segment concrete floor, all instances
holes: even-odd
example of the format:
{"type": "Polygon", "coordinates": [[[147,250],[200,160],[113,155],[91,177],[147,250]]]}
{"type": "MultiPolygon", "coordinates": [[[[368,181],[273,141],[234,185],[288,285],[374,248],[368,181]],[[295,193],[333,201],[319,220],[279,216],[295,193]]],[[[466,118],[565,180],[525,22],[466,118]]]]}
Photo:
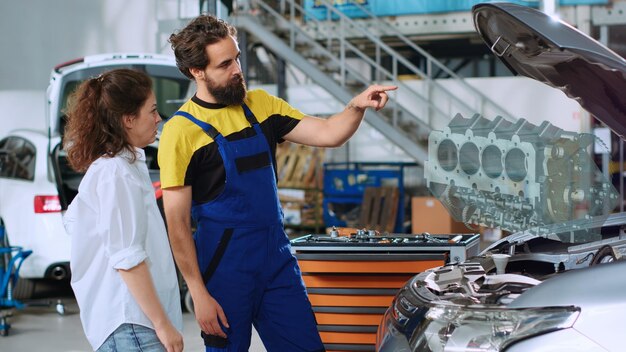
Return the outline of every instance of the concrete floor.
{"type": "MultiPolygon", "coordinates": [[[[50,306],[41,307],[31,306],[21,310],[17,310],[9,320],[11,327],[8,337],[0,337],[0,351],[34,351],[65,352],[92,351],[84,335],[78,314],[79,310],[70,287],[68,283],[42,283],[37,286],[35,297],[39,302],[52,302],[50,306]],[[65,305],[65,315],[61,316],[56,312],[54,303],[60,298],[65,305]]],[[[192,313],[183,312],[185,351],[204,351],[204,347],[199,334],[199,329],[192,313]]],[[[254,330],[249,352],[266,352],[260,339],[254,330]]],[[[481,250],[491,243],[488,242],[480,242],[481,250]]]]}
{"type": "MultiPolygon", "coordinates": [[[[14,311],[9,320],[11,327],[8,336],[0,337],[0,351],[37,351],[58,352],[86,352],[92,350],[84,335],[79,316],[79,310],[68,283],[64,285],[58,284],[41,284],[37,286],[36,299],[31,303],[52,303],[51,305],[37,306],[30,306],[24,309],[14,311]],[[60,298],[65,306],[65,315],[59,315],[55,309],[55,303],[60,298]]],[[[193,314],[185,312],[183,316],[184,326],[183,330],[185,351],[204,351],[204,347],[199,334],[199,329],[193,314]]],[[[250,352],[266,352],[258,335],[254,331],[250,352]]]]}

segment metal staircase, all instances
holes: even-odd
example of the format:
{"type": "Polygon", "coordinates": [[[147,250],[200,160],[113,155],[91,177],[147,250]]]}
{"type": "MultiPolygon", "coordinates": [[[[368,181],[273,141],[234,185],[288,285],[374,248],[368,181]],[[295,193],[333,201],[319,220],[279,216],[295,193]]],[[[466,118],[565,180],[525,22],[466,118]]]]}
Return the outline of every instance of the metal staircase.
{"type": "MultiPolygon", "coordinates": [[[[230,22],[240,30],[244,30],[276,55],[306,74],[312,81],[322,87],[343,104],[347,104],[352,97],[373,83],[391,84],[399,86],[399,91],[390,93],[390,100],[386,108],[378,112],[368,110],[365,117],[366,121],[420,164],[427,158],[427,135],[433,128],[442,129],[458,112],[467,117],[479,113],[485,116],[497,116],[510,117],[509,113],[471,86],[449,69],[380,19],[376,29],[372,30],[349,18],[327,0],[318,0],[319,5],[325,7],[329,17],[335,20],[334,31],[323,21],[318,20],[295,0],[270,1],[266,0],[255,0],[250,10],[238,12],[230,16],[230,22]],[[404,43],[425,58],[426,69],[422,70],[381,40],[380,36],[385,36],[385,42],[391,37],[404,43]],[[444,84],[432,78],[433,69],[445,72],[449,77],[444,84]],[[417,84],[409,84],[399,78],[399,72],[408,73],[417,80],[417,84]]],[[[371,17],[376,18],[364,8],[358,6],[371,17]]]]}
{"type": "MultiPolygon", "coordinates": [[[[367,15],[367,21],[354,20],[345,15],[328,0],[316,0],[316,10],[324,9],[331,20],[318,20],[315,15],[301,5],[302,0],[251,0],[230,16],[229,21],[277,56],[300,71],[342,104],[347,104],[349,100],[372,83],[399,85],[399,90],[390,93],[390,100],[386,108],[378,112],[368,109],[365,118],[367,123],[404,151],[420,165],[427,157],[427,138],[431,129],[442,129],[458,112],[466,117],[474,115],[512,117],[509,113],[467,83],[452,71],[383,20],[379,19],[355,1],[346,0],[367,15]],[[405,55],[400,54],[388,43],[401,43],[404,49],[409,48],[415,52],[409,56],[420,58],[420,67],[406,59],[405,55]],[[450,78],[434,80],[443,73],[450,78]],[[407,76],[412,80],[400,79],[407,76]]],[[[164,12],[174,9],[177,14],[175,19],[160,19],[157,42],[166,42],[166,37],[173,29],[181,27],[190,19],[188,13],[206,10],[207,0],[166,0],[161,6],[164,12]]],[[[213,7],[224,7],[217,0],[213,7]]]]}

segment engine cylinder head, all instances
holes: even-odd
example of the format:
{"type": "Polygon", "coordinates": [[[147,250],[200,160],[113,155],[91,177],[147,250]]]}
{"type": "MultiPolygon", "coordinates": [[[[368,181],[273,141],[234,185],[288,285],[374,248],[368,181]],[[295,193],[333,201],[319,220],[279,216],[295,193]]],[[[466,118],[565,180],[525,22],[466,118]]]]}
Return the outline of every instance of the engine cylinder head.
{"type": "Polygon", "coordinates": [[[459,161],[461,169],[468,175],[473,175],[477,173],[480,168],[479,151],[478,147],[473,142],[467,142],[461,146],[459,157],[459,161]]]}
{"type": "Polygon", "coordinates": [[[515,182],[522,182],[527,175],[526,157],[523,151],[518,148],[513,148],[507,152],[505,159],[505,170],[508,176],[511,180],[515,182]]]}
{"type": "Polygon", "coordinates": [[[502,173],[503,169],[502,160],[502,153],[498,147],[494,145],[488,145],[483,151],[481,157],[481,163],[484,171],[487,176],[493,179],[499,177],[502,173]]]}
{"type": "Polygon", "coordinates": [[[437,154],[438,162],[442,169],[449,172],[453,170],[457,167],[458,163],[458,151],[456,146],[452,140],[448,139],[444,139],[439,145],[437,150],[437,154]]]}

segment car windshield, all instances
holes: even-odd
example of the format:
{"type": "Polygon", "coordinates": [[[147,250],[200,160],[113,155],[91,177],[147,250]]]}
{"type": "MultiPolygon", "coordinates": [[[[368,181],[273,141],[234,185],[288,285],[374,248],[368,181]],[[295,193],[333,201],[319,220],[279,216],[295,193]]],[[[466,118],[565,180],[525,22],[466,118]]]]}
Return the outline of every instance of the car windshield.
{"type": "Polygon", "coordinates": [[[438,198],[456,220],[476,226],[497,227],[510,232],[524,231],[538,236],[551,237],[566,242],[579,243],[597,240],[600,235],[598,226],[587,226],[596,223],[602,223],[618,204],[619,193],[598,169],[590,152],[597,138],[590,134],[565,131],[547,122],[535,125],[523,119],[512,122],[499,117],[489,120],[477,114],[468,119],[458,115],[441,131],[432,131],[429,137],[429,159],[425,168],[425,176],[430,192],[438,198]]]}

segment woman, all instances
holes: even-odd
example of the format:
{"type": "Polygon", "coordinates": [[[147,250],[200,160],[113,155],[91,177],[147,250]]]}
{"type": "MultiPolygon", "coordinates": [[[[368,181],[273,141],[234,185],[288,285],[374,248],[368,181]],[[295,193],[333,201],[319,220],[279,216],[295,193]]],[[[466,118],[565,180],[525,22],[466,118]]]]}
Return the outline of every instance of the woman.
{"type": "Polygon", "coordinates": [[[150,77],[143,73],[127,69],[117,69],[83,82],[70,98],[64,145],[70,166],[77,171],[86,173],[80,185],[78,194],[69,207],[64,219],[65,225],[72,238],[71,259],[72,285],[80,310],[81,319],[85,333],[95,351],[181,351],[183,347],[182,332],[182,317],[177,276],[164,224],[156,203],[142,148],[155,141],[159,117],[150,77]]]}

